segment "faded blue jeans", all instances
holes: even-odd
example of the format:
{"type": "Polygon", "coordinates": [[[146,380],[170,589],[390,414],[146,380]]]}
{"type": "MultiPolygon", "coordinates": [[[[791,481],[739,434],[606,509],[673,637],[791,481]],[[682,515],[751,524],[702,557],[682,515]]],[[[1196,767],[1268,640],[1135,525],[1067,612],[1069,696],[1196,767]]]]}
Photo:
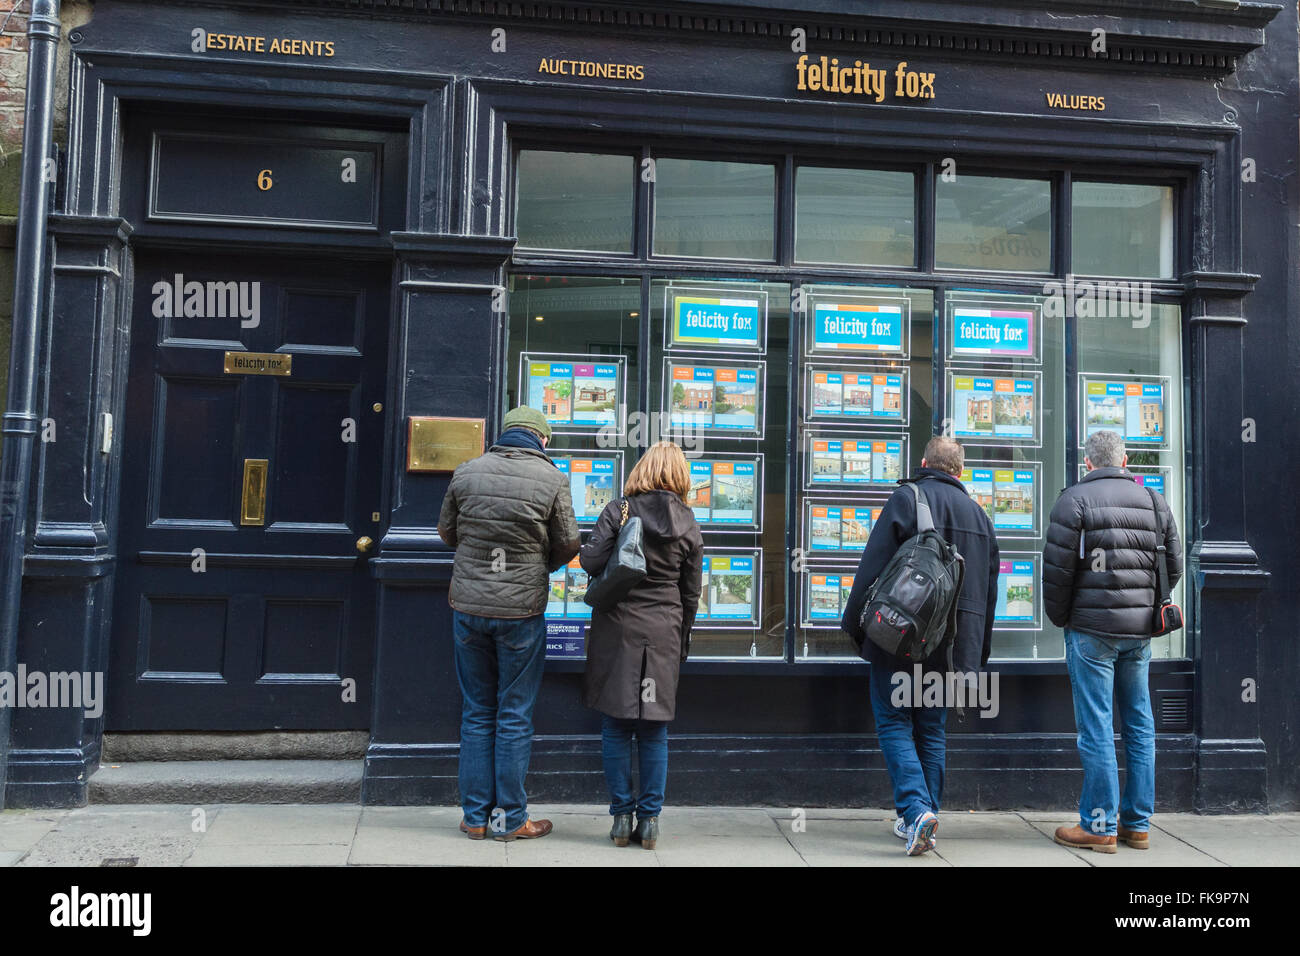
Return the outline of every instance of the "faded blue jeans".
{"type": "Polygon", "coordinates": [[[881,666],[873,663],[870,668],[870,697],[879,741],[893,787],[895,808],[910,829],[925,811],[938,814],[944,786],[946,750],[946,707],[896,707],[891,700],[894,688],[891,679],[896,669],[910,672],[909,665],[881,666]]]}
{"type": "Polygon", "coordinates": [[[658,816],[662,808],[666,791],[668,748],[667,722],[616,718],[602,714],[602,754],[604,770],[611,800],[610,815],[631,814],[635,808],[638,820],[658,816]],[[637,741],[640,796],[635,798],[633,791],[631,748],[634,733],[637,741]]]}
{"type": "Polygon", "coordinates": [[[453,610],[453,629],[457,675],[463,699],[459,768],[459,788],[466,826],[492,826],[494,831],[511,832],[528,821],[525,781],[531,754],[534,708],[542,681],[546,645],[543,615],[520,619],[482,618],[453,610]],[[504,821],[491,822],[488,817],[496,805],[504,811],[504,821]]]}
{"type": "Polygon", "coordinates": [[[1136,832],[1148,832],[1155,796],[1155,729],[1148,684],[1150,640],[1144,638],[1110,639],[1066,628],[1067,662],[1072,689],[1079,753],[1085,776],[1079,806],[1080,827],[1088,832],[1107,835],[1117,834],[1117,823],[1136,832]],[[1126,779],[1121,799],[1113,728],[1112,693],[1117,704],[1126,761],[1126,779]]]}

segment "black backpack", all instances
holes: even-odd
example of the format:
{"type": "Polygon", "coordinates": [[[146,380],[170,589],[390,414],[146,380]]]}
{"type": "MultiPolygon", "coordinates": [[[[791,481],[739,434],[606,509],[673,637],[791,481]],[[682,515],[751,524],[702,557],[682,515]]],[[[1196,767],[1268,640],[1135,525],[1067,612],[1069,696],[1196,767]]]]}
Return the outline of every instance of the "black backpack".
{"type": "Polygon", "coordinates": [[[931,511],[924,492],[917,483],[909,481],[907,485],[916,497],[917,533],[902,544],[871,587],[859,623],[867,639],[897,659],[912,662],[922,661],[933,655],[949,639],[955,641],[957,604],[964,577],[964,558],[935,529],[931,511]]]}

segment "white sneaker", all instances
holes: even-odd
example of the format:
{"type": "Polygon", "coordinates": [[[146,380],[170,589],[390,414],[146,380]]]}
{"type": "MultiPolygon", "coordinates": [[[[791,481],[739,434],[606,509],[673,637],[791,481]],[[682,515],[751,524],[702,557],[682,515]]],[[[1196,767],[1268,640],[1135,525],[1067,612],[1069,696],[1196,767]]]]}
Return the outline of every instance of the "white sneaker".
{"type": "MultiPolygon", "coordinates": [[[[900,816],[896,818],[893,828],[894,835],[900,839],[907,840],[909,835],[908,830],[903,817],[900,816]]],[[[937,846],[937,837],[932,835],[930,838],[930,848],[933,849],[937,846]]]]}
{"type": "Polygon", "coordinates": [[[926,811],[917,820],[910,830],[907,843],[906,851],[909,856],[917,856],[934,848],[936,844],[934,837],[939,821],[933,813],[926,811]]]}

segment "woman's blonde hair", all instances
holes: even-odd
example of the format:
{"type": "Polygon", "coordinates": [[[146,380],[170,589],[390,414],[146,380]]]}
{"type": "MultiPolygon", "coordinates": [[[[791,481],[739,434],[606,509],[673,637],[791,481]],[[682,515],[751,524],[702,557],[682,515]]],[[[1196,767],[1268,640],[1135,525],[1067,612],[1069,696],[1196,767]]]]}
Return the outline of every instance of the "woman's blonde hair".
{"type": "Polygon", "coordinates": [[[674,442],[660,441],[648,449],[646,453],[633,468],[624,485],[623,494],[630,496],[656,490],[666,490],[677,494],[684,502],[690,487],[689,467],[681,449],[674,442]]]}

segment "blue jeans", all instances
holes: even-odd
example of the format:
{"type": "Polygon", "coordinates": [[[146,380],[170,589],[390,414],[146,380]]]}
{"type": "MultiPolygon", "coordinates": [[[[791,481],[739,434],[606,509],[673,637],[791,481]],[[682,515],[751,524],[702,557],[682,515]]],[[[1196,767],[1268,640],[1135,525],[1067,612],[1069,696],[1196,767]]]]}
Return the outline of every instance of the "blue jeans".
{"type": "MultiPolygon", "coordinates": [[[[890,681],[896,668],[872,664],[870,668],[870,697],[879,741],[893,786],[895,808],[910,828],[923,812],[939,813],[944,782],[946,743],[945,733],[946,707],[896,707],[891,700],[894,688],[890,681]]],[[[896,669],[912,679],[911,666],[899,663],[896,669]]]]}
{"type": "Polygon", "coordinates": [[[459,768],[459,787],[466,826],[486,826],[495,804],[505,812],[504,820],[493,822],[493,828],[509,833],[528,821],[525,779],[531,753],[533,714],[543,675],[546,643],[543,615],[520,619],[485,618],[452,611],[457,676],[463,698],[459,768]]]}
{"type": "Polygon", "coordinates": [[[1084,780],[1079,806],[1080,826],[1087,832],[1110,835],[1117,833],[1117,821],[1127,829],[1145,833],[1154,809],[1155,773],[1155,730],[1148,685],[1150,639],[1107,639],[1066,628],[1067,658],[1084,780]],[[1112,691],[1117,700],[1127,773],[1122,800],[1119,791],[1112,713],[1112,691]]]}
{"type": "Polygon", "coordinates": [[[602,714],[602,754],[604,770],[611,800],[610,815],[631,814],[634,808],[639,819],[659,816],[662,808],[666,789],[668,748],[667,722],[632,719],[619,719],[602,714]],[[634,733],[637,739],[640,786],[640,796],[634,799],[633,792],[631,748],[634,733]]]}

